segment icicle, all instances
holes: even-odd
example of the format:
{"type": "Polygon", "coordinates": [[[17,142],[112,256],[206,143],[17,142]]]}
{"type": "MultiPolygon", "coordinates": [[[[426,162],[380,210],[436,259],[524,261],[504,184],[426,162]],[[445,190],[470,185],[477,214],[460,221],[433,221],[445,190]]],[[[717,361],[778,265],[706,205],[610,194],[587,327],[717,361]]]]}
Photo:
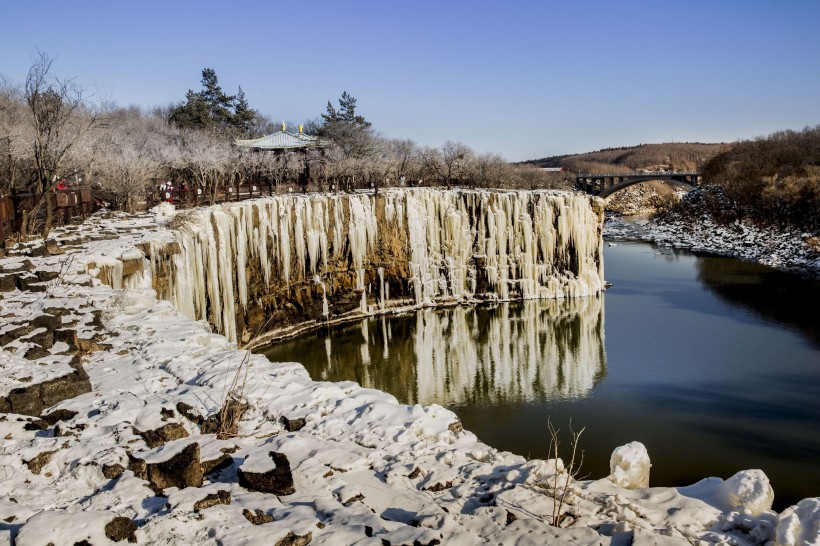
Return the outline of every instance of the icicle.
{"type": "Polygon", "coordinates": [[[216,330],[235,340],[237,315],[246,311],[252,297],[247,271],[260,271],[266,284],[299,282],[318,276],[323,289],[323,316],[329,316],[325,285],[328,275],[349,274],[346,269],[330,271],[347,262],[355,277],[355,290],[362,292],[360,312],[385,311],[390,304],[387,274],[407,270],[415,303],[421,307],[445,300],[462,300],[484,295],[500,300],[571,297],[598,294],[603,284],[602,248],[599,217],[588,196],[547,191],[478,191],[418,189],[388,190],[379,197],[359,194],[273,196],[267,199],[228,204],[199,211],[197,224],[189,231],[178,233],[179,255],[166,256],[163,242],[151,242],[151,279],[166,275],[168,280],[158,296],[172,301],[179,310],[191,318],[211,321],[216,330]],[[380,244],[403,243],[409,264],[380,265],[380,244]],[[366,284],[368,277],[379,292],[372,309],[368,306],[366,284]],[[475,294],[480,285],[489,294],[475,294]],[[376,199],[384,199],[384,205],[376,207],[376,199]],[[377,210],[384,212],[384,218],[377,218],[377,210]]]}

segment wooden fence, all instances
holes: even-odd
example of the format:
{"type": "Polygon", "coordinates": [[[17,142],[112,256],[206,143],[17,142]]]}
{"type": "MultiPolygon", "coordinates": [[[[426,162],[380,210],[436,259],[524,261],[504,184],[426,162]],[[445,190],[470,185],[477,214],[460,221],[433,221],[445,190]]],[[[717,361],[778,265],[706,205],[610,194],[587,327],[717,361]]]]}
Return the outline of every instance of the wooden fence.
{"type": "MultiPolygon", "coordinates": [[[[99,208],[88,189],[72,189],[52,192],[53,199],[48,199],[52,212],[52,224],[56,226],[65,224],[75,217],[84,217],[99,208]]],[[[24,212],[35,210],[38,203],[42,198],[42,194],[34,193],[16,193],[0,197],[0,243],[20,232],[24,212]]],[[[47,210],[45,202],[39,209],[37,214],[41,219],[45,218],[47,210]]]]}
{"type": "Polygon", "coordinates": [[[264,182],[262,183],[255,183],[232,185],[227,184],[208,188],[196,188],[152,189],[148,190],[147,203],[149,207],[156,205],[162,202],[168,202],[178,207],[182,208],[219,203],[242,200],[277,194],[277,187],[281,192],[282,186],[277,186],[271,183],[264,182]]]}

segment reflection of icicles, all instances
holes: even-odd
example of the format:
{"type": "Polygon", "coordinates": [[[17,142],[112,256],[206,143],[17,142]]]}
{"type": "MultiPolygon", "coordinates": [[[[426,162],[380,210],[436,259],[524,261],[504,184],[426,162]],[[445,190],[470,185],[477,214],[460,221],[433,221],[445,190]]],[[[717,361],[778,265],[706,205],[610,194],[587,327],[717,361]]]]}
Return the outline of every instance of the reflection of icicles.
{"type": "Polygon", "coordinates": [[[605,356],[603,348],[603,310],[601,297],[591,297],[572,300],[547,300],[524,302],[513,319],[508,306],[502,306],[492,313],[480,313],[474,309],[459,307],[445,313],[429,311],[418,312],[414,344],[417,358],[417,390],[419,403],[459,404],[478,398],[494,402],[583,397],[591,390],[595,382],[605,372],[605,356]]]}
{"type": "Polygon", "coordinates": [[[383,315],[381,318],[381,325],[383,345],[382,350],[382,358],[386,360],[389,359],[390,352],[389,351],[389,339],[387,327],[387,322],[383,315]]]}

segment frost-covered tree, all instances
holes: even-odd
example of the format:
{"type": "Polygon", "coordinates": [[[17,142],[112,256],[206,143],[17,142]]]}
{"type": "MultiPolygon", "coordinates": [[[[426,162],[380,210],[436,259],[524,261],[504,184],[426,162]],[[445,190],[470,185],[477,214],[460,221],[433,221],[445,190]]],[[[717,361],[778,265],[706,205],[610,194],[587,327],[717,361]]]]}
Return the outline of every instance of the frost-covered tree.
{"type": "MultiPolygon", "coordinates": [[[[33,166],[35,177],[29,188],[40,193],[33,210],[24,212],[23,236],[34,226],[34,221],[43,204],[52,199],[50,191],[59,177],[71,174],[64,169],[70,168],[71,153],[77,151],[96,126],[97,114],[86,105],[83,89],[72,80],[61,80],[51,73],[52,59],[43,52],[39,52],[30,68],[24,86],[24,99],[28,108],[33,166]]],[[[52,206],[45,206],[46,216],[41,234],[45,238],[51,230],[52,206]]]]}

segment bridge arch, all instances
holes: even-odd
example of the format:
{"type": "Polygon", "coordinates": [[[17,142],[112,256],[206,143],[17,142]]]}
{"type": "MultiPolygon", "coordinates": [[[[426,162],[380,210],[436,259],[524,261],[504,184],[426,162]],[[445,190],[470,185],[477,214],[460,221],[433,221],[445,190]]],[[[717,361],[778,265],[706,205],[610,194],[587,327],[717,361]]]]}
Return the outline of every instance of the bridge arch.
{"type": "Polygon", "coordinates": [[[598,194],[599,197],[604,198],[608,197],[617,192],[630,186],[645,182],[654,181],[660,181],[668,183],[675,186],[687,188],[689,190],[693,189],[697,186],[689,182],[677,180],[672,178],[656,177],[647,177],[649,178],[635,179],[631,179],[612,186],[609,188],[598,194]]]}
{"type": "Polygon", "coordinates": [[[579,174],[576,180],[578,188],[588,194],[605,198],[625,188],[639,183],[651,181],[660,181],[691,190],[699,186],[702,181],[700,172],[691,171],[676,172],[632,173],[604,174],[579,174]]]}

